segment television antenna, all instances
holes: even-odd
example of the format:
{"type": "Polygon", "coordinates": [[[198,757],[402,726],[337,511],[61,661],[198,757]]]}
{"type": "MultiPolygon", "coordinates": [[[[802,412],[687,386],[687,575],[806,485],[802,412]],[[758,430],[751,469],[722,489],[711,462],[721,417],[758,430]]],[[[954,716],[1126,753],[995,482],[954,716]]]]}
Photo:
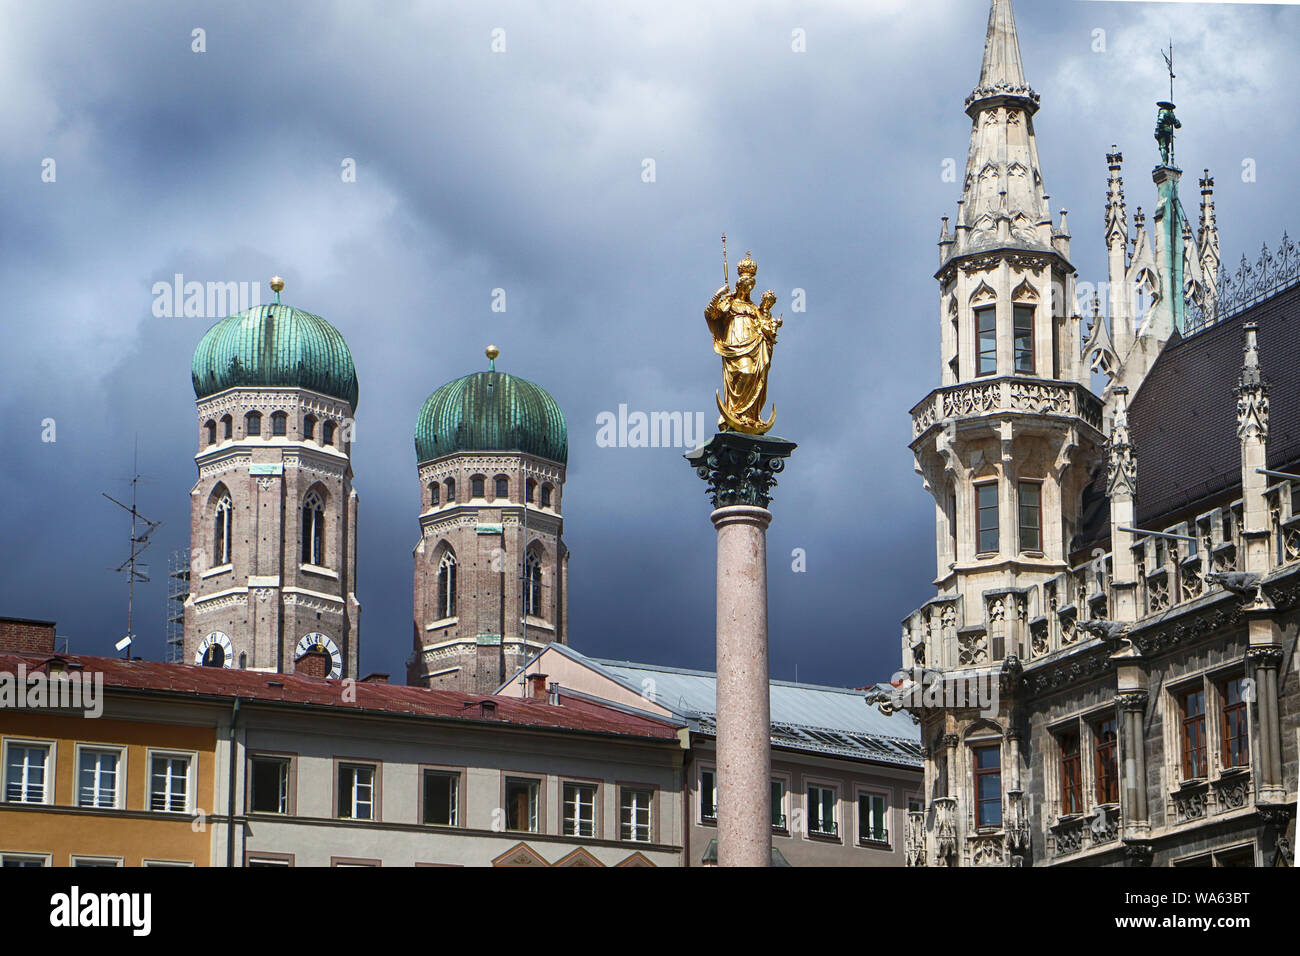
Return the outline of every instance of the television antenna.
{"type": "Polygon", "coordinates": [[[152,544],[151,535],[163,522],[149,520],[137,510],[137,488],[144,478],[138,473],[138,440],[133,463],[133,476],[130,480],[131,490],[131,502],[130,506],[105,493],[100,493],[107,499],[129,513],[131,517],[130,550],[128,559],[117,567],[108,569],[116,573],[126,573],[128,584],[127,625],[125,636],[115,644],[115,648],[123,651],[125,659],[130,659],[130,647],[134,640],[133,621],[134,583],[149,583],[148,566],[138,559],[152,544]]]}

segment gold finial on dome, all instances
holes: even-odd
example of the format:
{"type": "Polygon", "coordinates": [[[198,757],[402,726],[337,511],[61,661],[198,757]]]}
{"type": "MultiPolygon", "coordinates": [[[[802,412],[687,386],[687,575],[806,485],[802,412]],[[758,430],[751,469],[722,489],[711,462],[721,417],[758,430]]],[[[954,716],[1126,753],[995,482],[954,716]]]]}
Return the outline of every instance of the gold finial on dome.
{"type": "Polygon", "coordinates": [[[285,284],[283,278],[278,275],[273,275],[270,280],[270,287],[275,294],[275,304],[280,304],[280,293],[283,289],[285,284]]]}
{"type": "Polygon", "coordinates": [[[485,350],[486,355],[489,359],[490,364],[489,371],[495,371],[495,359],[499,356],[500,352],[498,348],[495,345],[489,344],[485,350]]]}

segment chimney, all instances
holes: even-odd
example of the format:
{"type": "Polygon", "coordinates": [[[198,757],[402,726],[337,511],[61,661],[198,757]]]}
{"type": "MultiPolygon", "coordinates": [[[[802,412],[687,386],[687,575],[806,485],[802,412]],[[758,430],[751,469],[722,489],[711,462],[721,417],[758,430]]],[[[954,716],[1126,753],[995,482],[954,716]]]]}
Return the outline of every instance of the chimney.
{"type": "Polygon", "coordinates": [[[332,665],[332,661],[330,655],[320,647],[313,647],[295,660],[294,672],[300,675],[317,678],[326,678],[330,672],[332,665]]]}
{"type": "Polygon", "coordinates": [[[526,674],[526,694],[527,698],[535,700],[543,701],[547,700],[546,679],[548,675],[542,673],[526,674]]]}
{"type": "Polygon", "coordinates": [[[549,686],[549,694],[548,699],[550,704],[557,707],[560,703],[560,684],[557,682],[551,682],[549,686]]]}
{"type": "Polygon", "coordinates": [[[39,654],[53,654],[55,650],[55,622],[50,622],[4,617],[0,617],[0,651],[39,654]]]}

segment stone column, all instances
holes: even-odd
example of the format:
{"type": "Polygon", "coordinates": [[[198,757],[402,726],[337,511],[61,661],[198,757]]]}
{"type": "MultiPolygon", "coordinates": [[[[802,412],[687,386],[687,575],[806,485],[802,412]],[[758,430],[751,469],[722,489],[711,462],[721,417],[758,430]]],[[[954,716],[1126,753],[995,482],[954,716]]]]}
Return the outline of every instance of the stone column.
{"type": "Polygon", "coordinates": [[[1261,802],[1283,802],[1287,791],[1282,779],[1281,736],[1278,701],[1278,671],[1283,658],[1283,649],[1275,644],[1251,646],[1248,653],[1253,667],[1258,720],[1255,730],[1258,751],[1253,760],[1258,776],[1261,802]]]}
{"type": "Polygon", "coordinates": [[[716,632],[717,652],[718,863],[722,866],[771,866],[770,678],[768,661],[766,531],[771,520],[770,491],[795,445],[779,438],[722,432],[703,447],[684,456],[708,482],[715,509],[711,517],[717,532],[716,632]]]}
{"type": "Polygon", "coordinates": [[[1148,700],[1148,692],[1143,688],[1125,685],[1128,681],[1121,681],[1120,691],[1114,698],[1119,711],[1119,735],[1122,751],[1122,765],[1120,771],[1124,796],[1123,834],[1126,842],[1146,840],[1149,830],[1146,760],[1145,756],[1144,723],[1145,708],[1148,700]]]}

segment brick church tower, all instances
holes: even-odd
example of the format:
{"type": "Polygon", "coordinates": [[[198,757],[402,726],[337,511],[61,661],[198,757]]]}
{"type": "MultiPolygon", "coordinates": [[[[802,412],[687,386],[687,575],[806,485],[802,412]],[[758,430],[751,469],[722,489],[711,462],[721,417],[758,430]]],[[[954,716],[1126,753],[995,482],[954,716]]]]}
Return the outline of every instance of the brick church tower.
{"type": "Polygon", "coordinates": [[[355,599],[357,496],[352,484],[351,437],[358,387],[352,356],[341,334],[323,318],[280,303],[281,279],[271,280],[276,302],[251,308],[221,320],[206,333],[193,354],[192,375],[197,407],[199,477],[191,492],[190,592],[184,606],[184,659],[195,664],[289,673],[304,656],[314,662],[322,651],[329,656],[328,677],[357,677],[360,603],[355,599]]]}
{"type": "Polygon", "coordinates": [[[421,538],[414,550],[414,647],[408,663],[408,684],[490,694],[534,653],[550,642],[567,643],[567,550],[563,542],[562,494],[567,460],[567,425],[558,404],[541,386],[495,369],[496,348],[488,347],[489,368],[442,385],[426,401],[416,422],[415,443],[422,506],[420,516],[421,538]]]}

